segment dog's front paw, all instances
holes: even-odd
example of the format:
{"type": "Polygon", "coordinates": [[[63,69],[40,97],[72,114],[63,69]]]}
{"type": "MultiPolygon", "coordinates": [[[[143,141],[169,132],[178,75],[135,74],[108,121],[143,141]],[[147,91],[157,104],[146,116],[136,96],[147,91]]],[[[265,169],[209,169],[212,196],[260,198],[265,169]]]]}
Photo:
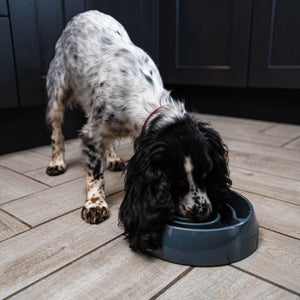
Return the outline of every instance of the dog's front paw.
{"type": "Polygon", "coordinates": [[[81,213],[81,218],[86,222],[92,224],[98,224],[102,222],[109,217],[109,211],[108,207],[100,206],[97,206],[88,208],[87,207],[83,207],[81,213]]]}

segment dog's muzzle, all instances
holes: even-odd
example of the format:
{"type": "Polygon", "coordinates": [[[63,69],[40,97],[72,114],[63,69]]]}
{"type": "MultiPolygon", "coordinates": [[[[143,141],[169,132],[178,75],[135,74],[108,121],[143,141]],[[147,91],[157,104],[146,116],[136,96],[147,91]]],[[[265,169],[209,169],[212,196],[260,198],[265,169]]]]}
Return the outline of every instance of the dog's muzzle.
{"type": "Polygon", "coordinates": [[[199,220],[205,220],[209,219],[212,213],[212,205],[207,195],[206,190],[202,191],[199,189],[195,189],[197,190],[190,191],[184,198],[184,199],[181,204],[181,215],[187,218],[199,220]]]}

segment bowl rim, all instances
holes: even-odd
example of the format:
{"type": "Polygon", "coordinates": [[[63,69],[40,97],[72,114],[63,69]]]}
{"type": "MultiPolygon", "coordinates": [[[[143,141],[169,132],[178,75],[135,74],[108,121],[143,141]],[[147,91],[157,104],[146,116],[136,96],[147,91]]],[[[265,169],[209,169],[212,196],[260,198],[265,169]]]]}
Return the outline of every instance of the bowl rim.
{"type": "Polygon", "coordinates": [[[165,226],[169,229],[173,229],[182,231],[195,232],[213,232],[226,231],[230,229],[232,230],[238,228],[242,226],[246,223],[252,218],[254,213],[254,209],[250,201],[245,197],[239,193],[233,190],[230,190],[231,193],[237,197],[241,198],[242,199],[247,203],[249,208],[249,212],[247,216],[244,218],[238,218],[235,211],[236,210],[231,207],[231,205],[226,204],[229,206],[233,213],[233,219],[237,220],[238,222],[239,223],[219,227],[211,228],[194,228],[193,229],[192,224],[206,224],[212,222],[214,222],[215,219],[211,221],[206,223],[206,222],[197,223],[193,222],[187,223],[191,226],[187,227],[183,227],[173,223],[169,223],[165,226]]]}

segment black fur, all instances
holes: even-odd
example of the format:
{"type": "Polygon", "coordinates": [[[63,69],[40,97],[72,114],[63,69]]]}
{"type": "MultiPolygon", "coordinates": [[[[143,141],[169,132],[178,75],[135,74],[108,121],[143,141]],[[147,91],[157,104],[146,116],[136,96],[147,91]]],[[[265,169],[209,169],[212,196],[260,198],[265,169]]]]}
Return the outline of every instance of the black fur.
{"type": "Polygon", "coordinates": [[[205,186],[214,210],[221,210],[224,205],[229,198],[229,190],[231,183],[228,170],[228,151],[218,133],[206,123],[196,121],[187,115],[182,119],[177,119],[172,123],[158,130],[155,124],[157,120],[153,118],[147,131],[135,141],[135,152],[128,164],[125,182],[125,197],[119,211],[119,220],[124,229],[126,238],[129,240],[131,248],[135,250],[146,251],[158,249],[162,246],[162,238],[166,223],[171,222],[178,211],[178,205],[183,196],[188,192],[189,186],[180,187],[177,182],[186,176],[184,170],[184,157],[190,156],[195,167],[193,174],[198,188],[205,186]],[[208,172],[205,180],[201,180],[201,175],[204,171],[208,172]]]}

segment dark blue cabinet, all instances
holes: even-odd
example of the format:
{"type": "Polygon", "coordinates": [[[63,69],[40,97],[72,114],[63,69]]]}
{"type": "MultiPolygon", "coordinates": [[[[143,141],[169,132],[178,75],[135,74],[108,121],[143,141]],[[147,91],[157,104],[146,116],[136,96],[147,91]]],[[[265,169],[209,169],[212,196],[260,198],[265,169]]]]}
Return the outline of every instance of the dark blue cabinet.
{"type": "Polygon", "coordinates": [[[124,26],[133,42],[148,53],[157,64],[158,62],[158,46],[159,34],[158,30],[159,10],[158,12],[159,4],[159,0],[86,0],[86,9],[88,10],[95,9],[110,15],[116,19],[124,26]]]}
{"type": "Polygon", "coordinates": [[[252,0],[165,0],[160,2],[160,55],[160,63],[164,79],[167,83],[180,84],[210,85],[243,87],[247,87],[247,77],[251,22],[251,14],[252,0]]]}
{"type": "Polygon", "coordinates": [[[12,47],[11,36],[9,24],[9,21],[7,17],[0,17],[0,37],[1,35],[0,44],[1,44],[0,49],[0,108],[9,108],[18,106],[18,99],[15,69],[12,47]]]}
{"type": "Polygon", "coordinates": [[[14,44],[14,52],[16,64],[17,76],[19,91],[20,104],[22,107],[42,104],[47,101],[45,89],[45,78],[49,64],[54,54],[54,49],[56,41],[61,33],[66,22],[74,15],[84,10],[84,0],[42,0],[8,0],[12,29],[12,33],[14,44]]]}
{"type": "Polygon", "coordinates": [[[160,65],[165,82],[172,84],[192,84],[203,86],[248,87],[257,88],[300,88],[300,0],[165,0],[160,2],[160,65]]]}
{"type": "Polygon", "coordinates": [[[300,88],[300,0],[254,0],[253,15],[252,38],[250,56],[249,83],[249,87],[293,88],[300,88]]]}
{"type": "Polygon", "coordinates": [[[7,7],[6,0],[0,0],[0,16],[8,16],[8,11],[7,7]]]}

